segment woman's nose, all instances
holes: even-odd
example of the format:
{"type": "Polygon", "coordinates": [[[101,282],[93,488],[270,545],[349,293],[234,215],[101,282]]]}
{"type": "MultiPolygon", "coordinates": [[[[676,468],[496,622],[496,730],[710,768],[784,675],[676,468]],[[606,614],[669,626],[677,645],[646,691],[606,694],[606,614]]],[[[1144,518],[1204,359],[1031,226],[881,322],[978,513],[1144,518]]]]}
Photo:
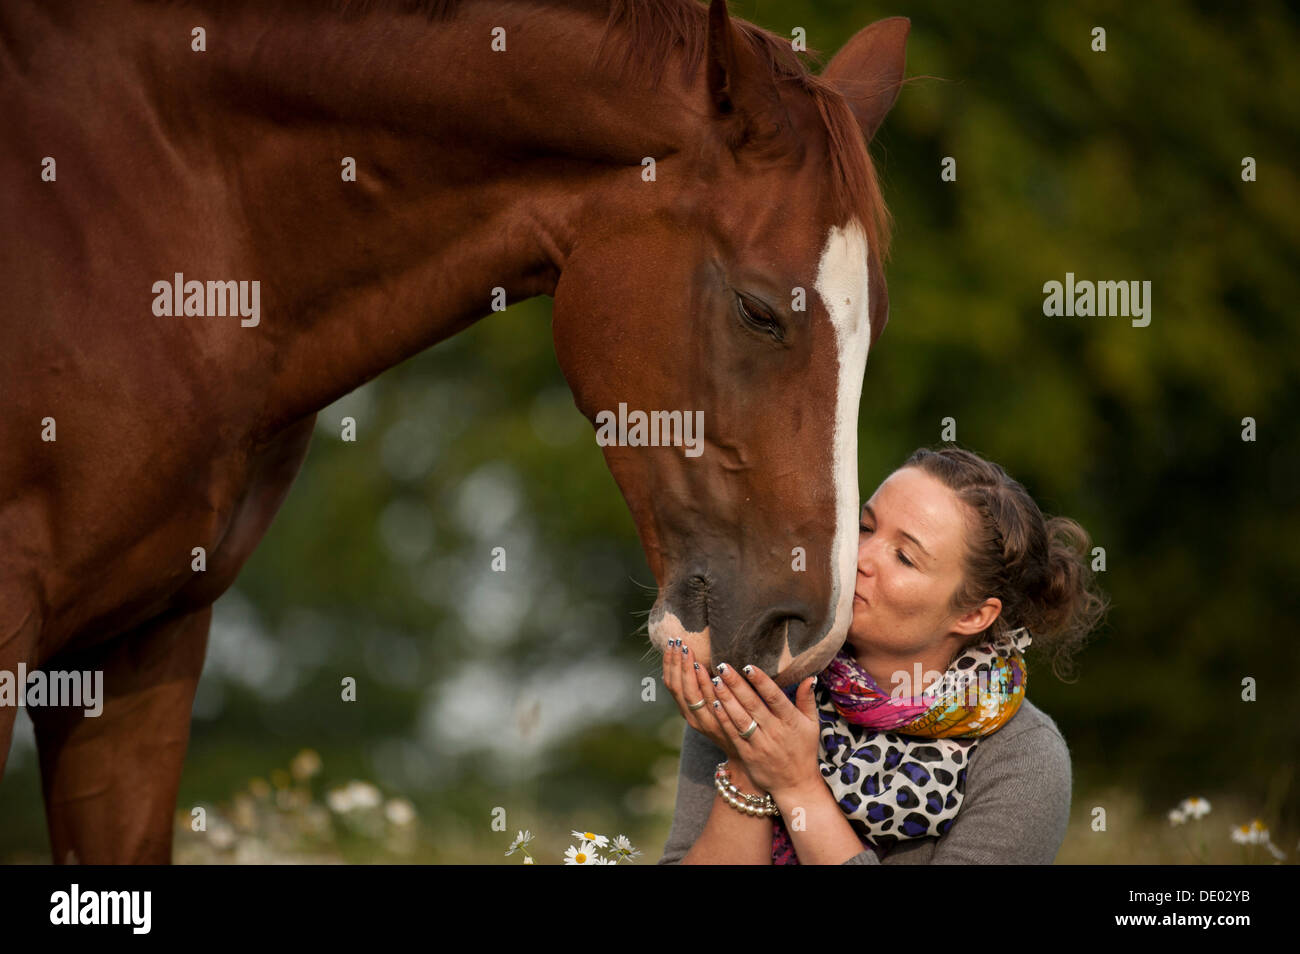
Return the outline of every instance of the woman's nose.
{"type": "Polygon", "coordinates": [[[874,572],[875,555],[871,543],[871,539],[869,535],[863,534],[860,537],[858,553],[858,567],[859,571],[869,575],[874,572]]]}

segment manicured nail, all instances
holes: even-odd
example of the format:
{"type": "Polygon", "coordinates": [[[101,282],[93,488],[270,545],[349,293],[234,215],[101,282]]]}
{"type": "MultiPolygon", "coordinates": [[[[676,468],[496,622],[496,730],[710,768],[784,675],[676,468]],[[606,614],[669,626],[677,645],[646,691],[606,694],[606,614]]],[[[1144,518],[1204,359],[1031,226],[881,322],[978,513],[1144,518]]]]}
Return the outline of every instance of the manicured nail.
{"type": "Polygon", "coordinates": [[[711,680],[715,686],[721,686],[721,677],[716,676],[711,680]]]}
{"type": "Polygon", "coordinates": [[[719,674],[724,674],[727,668],[727,663],[718,663],[717,670],[719,674]]]}
{"type": "Polygon", "coordinates": [[[694,664],[694,669],[698,671],[700,667],[698,662],[697,662],[695,663],[694,664]]]}
{"type": "Polygon", "coordinates": [[[743,671],[746,676],[750,676],[753,671],[752,665],[746,665],[743,669],[743,671]]]}
{"type": "Polygon", "coordinates": [[[683,655],[687,655],[687,649],[684,645],[682,646],[681,647],[681,651],[683,655]]]}
{"type": "Polygon", "coordinates": [[[721,704],[719,700],[714,700],[712,705],[716,708],[719,708],[721,704]]]}

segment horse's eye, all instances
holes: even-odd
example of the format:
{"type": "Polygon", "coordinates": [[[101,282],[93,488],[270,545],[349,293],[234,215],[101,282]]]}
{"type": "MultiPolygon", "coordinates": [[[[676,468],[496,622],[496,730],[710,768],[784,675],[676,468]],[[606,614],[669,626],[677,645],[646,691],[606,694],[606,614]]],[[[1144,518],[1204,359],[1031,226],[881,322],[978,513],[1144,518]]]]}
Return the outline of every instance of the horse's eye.
{"type": "Polygon", "coordinates": [[[758,331],[769,335],[777,341],[784,341],[784,330],[779,321],[762,306],[755,302],[737,294],[738,307],[742,318],[749,326],[758,331]]]}

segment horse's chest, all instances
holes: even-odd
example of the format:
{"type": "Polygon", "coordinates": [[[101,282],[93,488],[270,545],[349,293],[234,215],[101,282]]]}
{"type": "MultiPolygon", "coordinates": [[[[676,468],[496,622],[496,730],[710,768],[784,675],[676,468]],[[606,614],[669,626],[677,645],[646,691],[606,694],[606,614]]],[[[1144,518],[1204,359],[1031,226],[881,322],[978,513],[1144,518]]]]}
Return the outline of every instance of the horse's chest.
{"type": "MultiPolygon", "coordinates": [[[[80,586],[61,593],[42,636],[42,653],[47,656],[62,649],[96,644],[130,631],[164,613],[196,610],[208,606],[229,588],[261,539],[292,484],[306,452],[314,420],[314,414],[287,429],[254,453],[203,459],[201,448],[186,448],[168,472],[176,474],[171,490],[148,501],[157,518],[144,526],[135,523],[127,547],[94,550],[84,560],[105,570],[94,579],[79,574],[80,586]]],[[[124,528],[107,524],[101,528],[109,541],[129,536],[124,528]]]]}
{"type": "Polygon", "coordinates": [[[202,564],[193,564],[194,577],[177,592],[178,601],[185,604],[207,605],[223,593],[234,581],[243,565],[256,548],[287,494],[306,454],[315,417],[311,416],[288,429],[250,461],[245,471],[236,476],[236,492],[230,499],[227,519],[223,523],[220,535],[203,554],[202,564]]]}

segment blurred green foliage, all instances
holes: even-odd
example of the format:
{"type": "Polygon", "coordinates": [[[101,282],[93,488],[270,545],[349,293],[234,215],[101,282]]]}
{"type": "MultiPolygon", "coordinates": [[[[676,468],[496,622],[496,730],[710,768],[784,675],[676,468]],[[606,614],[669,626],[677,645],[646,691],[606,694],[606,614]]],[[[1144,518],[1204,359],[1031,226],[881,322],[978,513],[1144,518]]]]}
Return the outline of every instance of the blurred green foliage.
{"type": "MultiPolygon", "coordinates": [[[[958,442],[1002,464],[1044,508],[1077,519],[1106,551],[1110,619],[1078,660],[1078,681],[1064,685],[1031,655],[1030,697],[1057,721],[1071,747],[1075,768],[1074,840],[1105,785],[1128,790],[1155,820],[1189,793],[1255,807],[1285,851],[1295,850],[1300,707],[1285,681],[1300,672],[1300,507],[1300,392],[1296,391],[1300,186],[1297,180],[1300,23],[1286,4],[975,3],[911,2],[892,7],[835,0],[732,3],[733,12],[783,35],[800,25],[827,58],[872,18],[909,15],[909,82],[873,147],[898,228],[888,277],[892,320],[869,362],[861,406],[860,474],[864,498],[917,446],[938,442],[942,418],[956,418],[958,442]],[[1125,318],[1049,318],[1042,315],[1043,282],[1077,278],[1152,281],[1152,323],[1136,329],[1125,318]],[[942,157],[957,159],[957,181],[939,181],[942,157]],[[1242,157],[1258,160],[1257,182],[1241,181],[1242,157]],[[1093,27],[1107,28],[1107,52],[1091,51],[1093,27]],[[1257,421],[1258,440],[1242,441],[1242,418],[1257,421]],[[1241,701],[1245,678],[1257,681],[1258,702],[1241,701]]],[[[667,692],[642,702],[642,678],[660,673],[641,628],[654,586],[631,520],[587,425],[574,408],[551,348],[548,298],[519,304],[396,368],[326,412],[294,492],[217,615],[181,793],[181,808],[220,798],[310,746],[338,776],[371,779],[450,833],[433,858],[496,857],[522,827],[553,836],[557,858],[569,828],[624,831],[655,861],[669,820],[681,720],[667,692]],[[511,573],[485,573],[495,545],[506,546],[511,573]],[[338,440],[343,415],[357,418],[357,443],[338,440]],[[343,677],[358,679],[358,702],[338,701],[343,677]],[[506,809],[505,832],[491,830],[493,807],[506,809]]],[[[46,850],[33,754],[23,737],[0,793],[0,858],[46,850]]]]}

